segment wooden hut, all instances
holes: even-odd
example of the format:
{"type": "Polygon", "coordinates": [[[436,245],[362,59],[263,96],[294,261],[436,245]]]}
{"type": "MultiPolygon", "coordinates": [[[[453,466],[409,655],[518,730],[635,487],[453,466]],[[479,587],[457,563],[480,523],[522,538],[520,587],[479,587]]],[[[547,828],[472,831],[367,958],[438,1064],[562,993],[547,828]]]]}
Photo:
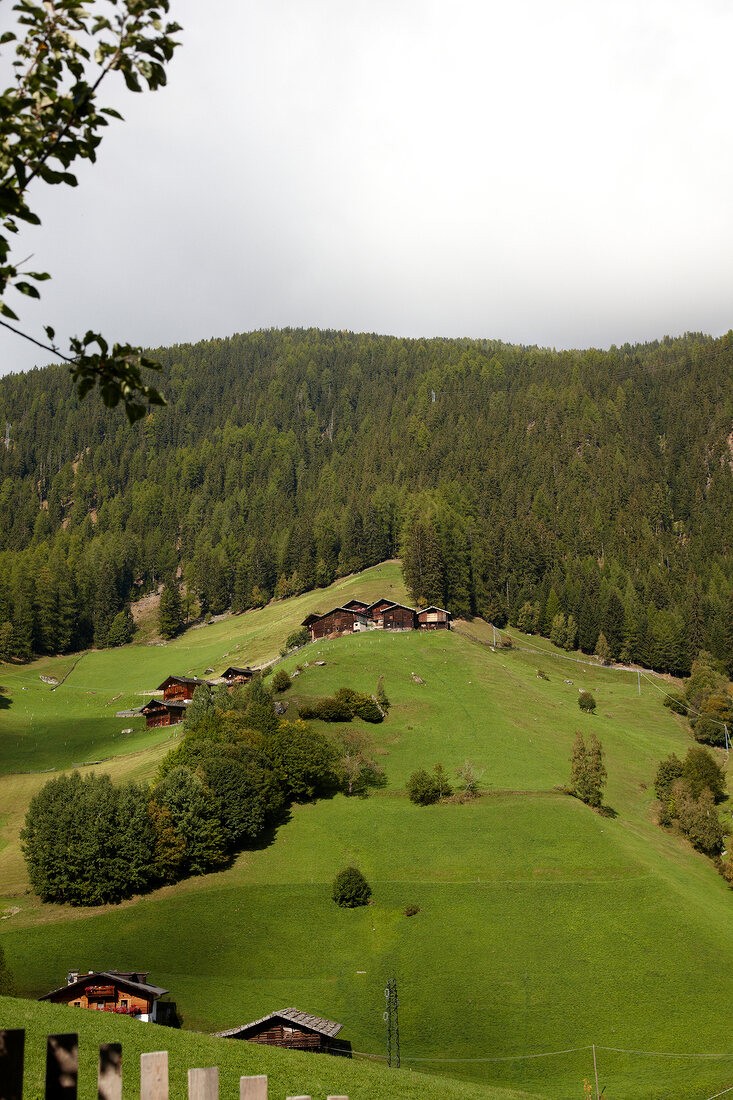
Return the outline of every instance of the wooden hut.
{"type": "Polygon", "coordinates": [[[439,607],[432,605],[417,611],[418,629],[423,630],[450,629],[450,624],[452,617],[451,613],[439,607]]]}
{"type": "Polygon", "coordinates": [[[343,608],[347,610],[352,610],[361,614],[365,613],[368,605],[364,601],[353,599],[343,604],[343,608]]]}
{"type": "Polygon", "coordinates": [[[382,628],[385,630],[412,630],[416,628],[416,614],[415,609],[399,604],[394,604],[383,609],[382,614],[382,628]]]}
{"type": "Polygon", "coordinates": [[[172,725],[183,721],[185,717],[188,701],[183,699],[164,700],[151,699],[139,712],[146,717],[146,728],[172,725]]]}
{"type": "Polygon", "coordinates": [[[60,1004],[133,1016],[144,1021],[158,1022],[158,999],[169,991],[147,983],[147,972],[90,972],[82,976],[76,971],[70,971],[67,978],[67,984],[42,996],[40,1000],[60,1004]]]}
{"type": "Polygon", "coordinates": [[[230,666],[222,673],[222,677],[225,681],[228,688],[232,688],[237,685],[248,683],[256,673],[254,669],[247,667],[230,666]]]}
{"type": "Polygon", "coordinates": [[[393,605],[395,603],[391,599],[381,598],[367,606],[365,613],[369,620],[375,622],[378,626],[382,626],[382,618],[384,609],[393,605]]]}
{"type": "Polygon", "coordinates": [[[366,626],[366,618],[364,614],[345,607],[338,607],[320,616],[309,615],[302,625],[309,627],[312,641],[332,634],[352,632],[366,626]]]}
{"type": "Polygon", "coordinates": [[[196,687],[202,685],[209,684],[209,681],[194,677],[182,676],[174,676],[170,675],[158,688],[157,691],[163,691],[163,697],[164,701],[179,701],[183,700],[188,701],[192,699],[196,687]]]}
{"type": "Polygon", "coordinates": [[[342,1024],[312,1015],[293,1008],[287,1008],[272,1013],[262,1018],[226,1031],[216,1033],[218,1037],[232,1038],[293,1049],[327,1052],[332,1048],[334,1038],[342,1029],[342,1024]]]}

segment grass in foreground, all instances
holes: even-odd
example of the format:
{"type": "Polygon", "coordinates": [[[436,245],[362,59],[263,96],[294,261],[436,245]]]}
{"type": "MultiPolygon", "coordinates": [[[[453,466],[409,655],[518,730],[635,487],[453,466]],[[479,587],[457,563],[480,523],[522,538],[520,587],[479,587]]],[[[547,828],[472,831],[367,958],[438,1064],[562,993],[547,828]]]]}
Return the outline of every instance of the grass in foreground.
{"type": "Polygon", "coordinates": [[[96,1100],[96,1066],[99,1043],[121,1041],[123,1048],[123,1097],[130,1100],[139,1095],[140,1053],[162,1050],[169,1051],[170,1100],[183,1100],[187,1096],[186,1075],[189,1068],[218,1065],[221,1100],[239,1097],[239,1076],[267,1074],[269,1100],[284,1100],[285,1096],[304,1095],[320,1100],[329,1095],[346,1095],[355,1100],[534,1100],[530,1093],[501,1090],[403,1070],[392,1070],[357,1060],[275,1049],[236,1040],[224,1040],[205,1035],[179,1031],[112,1016],[0,997],[0,1028],[26,1028],[26,1097],[43,1096],[46,1034],[78,1031],[80,1061],[79,1100],[96,1100]]]}

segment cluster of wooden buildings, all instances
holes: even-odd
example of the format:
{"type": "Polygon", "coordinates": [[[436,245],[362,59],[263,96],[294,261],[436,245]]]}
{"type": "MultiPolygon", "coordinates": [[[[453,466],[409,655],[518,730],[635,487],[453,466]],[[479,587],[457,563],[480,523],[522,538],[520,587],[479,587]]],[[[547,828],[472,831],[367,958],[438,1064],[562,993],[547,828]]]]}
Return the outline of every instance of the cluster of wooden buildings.
{"type": "Polygon", "coordinates": [[[214,686],[223,682],[230,690],[240,684],[248,683],[255,674],[256,670],[246,667],[229,666],[218,680],[213,681],[187,676],[170,676],[155,690],[164,692],[162,699],[152,698],[139,711],[146,719],[147,728],[173,725],[183,720],[196,688],[201,685],[214,686]]]}
{"type": "Polygon", "coordinates": [[[397,631],[450,629],[451,613],[442,608],[432,605],[418,610],[385,598],[369,603],[354,599],[323,614],[313,613],[307,616],[301,625],[309,629],[312,640],[338,634],[353,633],[377,629],[397,631]]]}

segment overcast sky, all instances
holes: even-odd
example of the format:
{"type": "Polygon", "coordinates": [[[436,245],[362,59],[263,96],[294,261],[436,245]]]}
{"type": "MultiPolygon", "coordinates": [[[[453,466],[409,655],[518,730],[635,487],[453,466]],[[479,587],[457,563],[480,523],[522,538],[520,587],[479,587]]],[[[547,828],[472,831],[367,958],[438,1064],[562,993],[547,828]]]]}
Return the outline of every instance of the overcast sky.
{"type": "MultiPolygon", "coordinates": [[[[68,335],[94,326],[113,339],[156,346],[275,326],[316,326],[414,336],[472,336],[559,347],[619,344],[697,329],[718,335],[733,327],[733,6],[726,0],[251,0],[171,0],[171,15],[185,26],[165,90],[134,97],[120,85],[107,87],[100,102],[118,107],[127,119],[108,128],[96,166],[81,167],[79,189],[36,187],[32,200],[44,223],[22,242],[35,253],[31,266],[52,272],[40,307],[19,297],[25,329],[40,336],[43,322],[68,335]]],[[[51,358],[5,332],[0,337],[0,373],[26,368],[51,358]]],[[[9,54],[0,62],[8,84],[9,54]]]]}

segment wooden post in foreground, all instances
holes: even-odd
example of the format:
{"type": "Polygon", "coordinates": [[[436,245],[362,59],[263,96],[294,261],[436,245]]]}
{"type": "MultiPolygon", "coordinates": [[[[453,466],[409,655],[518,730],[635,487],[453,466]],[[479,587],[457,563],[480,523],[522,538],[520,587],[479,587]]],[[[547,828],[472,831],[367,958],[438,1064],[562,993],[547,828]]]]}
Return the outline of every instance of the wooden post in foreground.
{"type": "Polygon", "coordinates": [[[208,1067],[210,1068],[188,1069],[188,1100],[218,1100],[219,1092],[219,1075],[218,1067],[208,1067]]]}
{"type": "Polygon", "coordinates": [[[11,1030],[0,1030],[0,1100],[22,1100],[24,1060],[24,1047],[25,1033],[24,1029],[15,1029],[11,1030]]]}
{"type": "Polygon", "coordinates": [[[78,1079],[78,1037],[76,1033],[67,1033],[47,1036],[45,1100],[76,1100],[78,1079]]]}
{"type": "Polygon", "coordinates": [[[122,1100],[122,1046],[118,1043],[100,1044],[99,1051],[98,1080],[98,1100],[122,1100]]]}
{"type": "Polygon", "coordinates": [[[240,1078],[240,1100],[267,1100],[268,1089],[267,1076],[261,1075],[256,1076],[244,1076],[240,1078]]]}
{"type": "Polygon", "coordinates": [[[169,1094],[168,1063],[168,1051],[141,1054],[140,1085],[140,1100],[168,1100],[169,1094]]]}

